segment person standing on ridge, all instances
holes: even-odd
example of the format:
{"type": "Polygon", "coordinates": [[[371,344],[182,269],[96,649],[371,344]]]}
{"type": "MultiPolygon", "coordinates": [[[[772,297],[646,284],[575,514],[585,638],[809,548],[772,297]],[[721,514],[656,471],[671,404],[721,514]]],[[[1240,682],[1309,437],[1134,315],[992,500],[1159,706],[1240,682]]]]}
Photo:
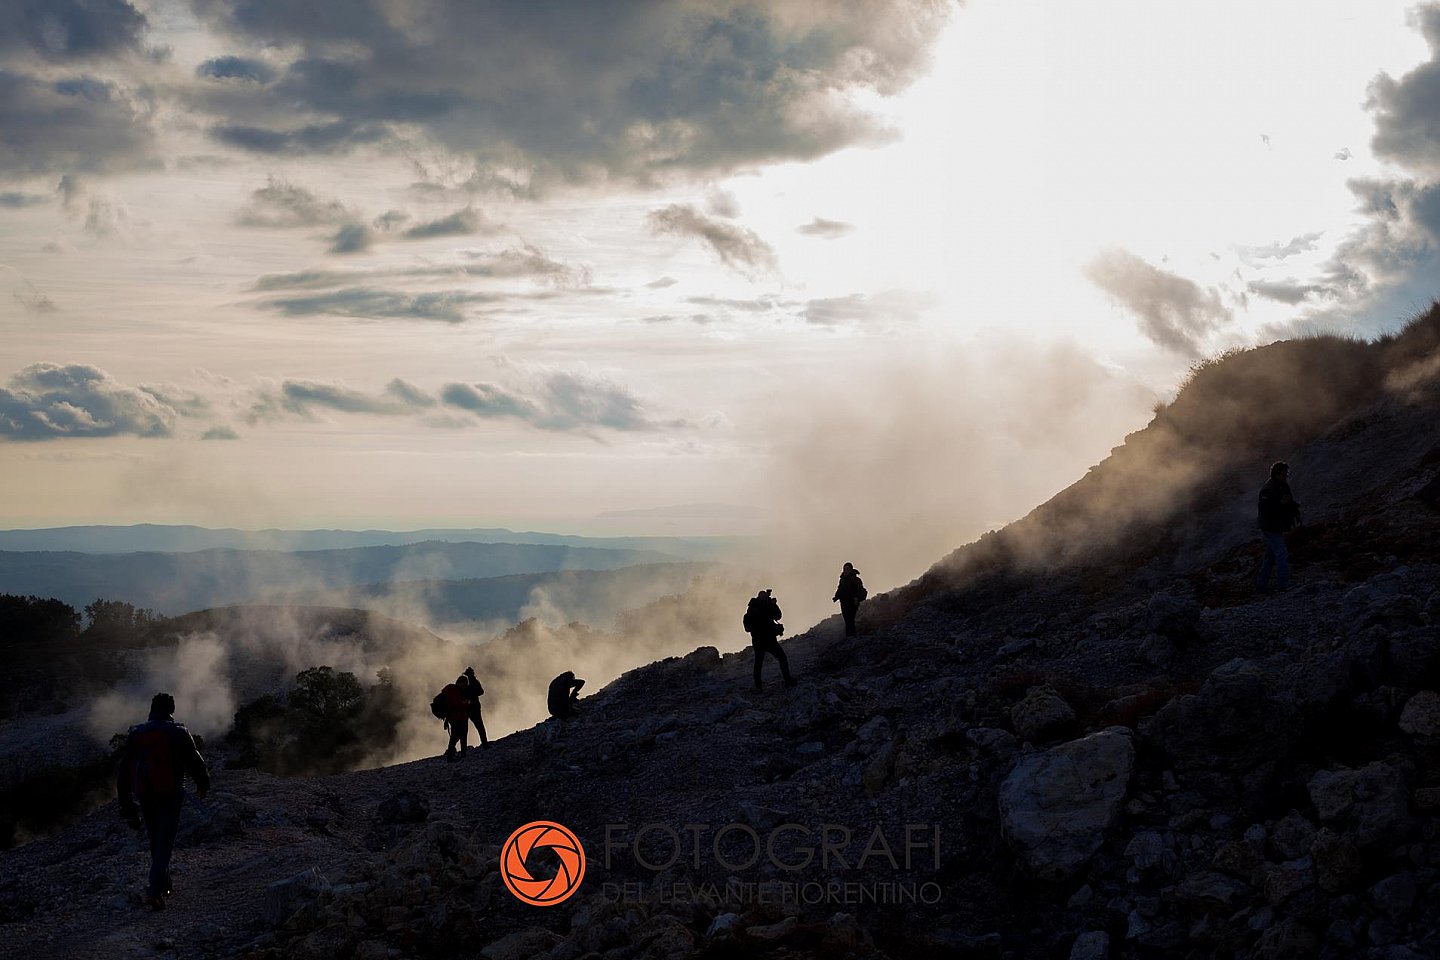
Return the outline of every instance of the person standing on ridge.
{"type": "Polygon", "coordinates": [[[1278,591],[1289,588],[1289,566],[1285,535],[1298,524],[1300,513],[1288,483],[1288,464],[1280,460],[1272,465],[1269,479],[1260,491],[1258,499],[1258,525],[1265,544],[1265,551],[1258,575],[1256,585],[1258,592],[1266,592],[1271,571],[1275,571],[1278,591]]]}
{"type": "Polygon", "coordinates": [[[204,800],[210,785],[208,770],[187,729],[173,720],[175,701],[170,694],[161,692],[152,699],[148,720],[131,728],[127,735],[117,773],[117,795],[122,815],[133,828],[138,829],[143,821],[149,840],[151,862],[145,903],[153,909],[160,910],[173,890],[169,867],[185,795],[184,781],[187,774],[195,781],[197,798],[204,800]]]}
{"type": "Polygon", "coordinates": [[[855,621],[859,604],[867,598],[867,592],[861,580],[859,572],[850,562],[844,564],[832,602],[840,602],[845,626],[845,636],[850,637],[858,636],[855,621]]]}
{"type": "Polygon", "coordinates": [[[578,703],[579,691],[586,681],[578,679],[572,671],[565,671],[552,680],[548,688],[547,705],[551,716],[561,720],[578,716],[578,703]]]}
{"type": "Polygon", "coordinates": [[[479,736],[481,747],[488,747],[488,740],[482,717],[480,698],[485,692],[476,675],[473,666],[465,669],[464,676],[468,679],[470,698],[469,719],[475,726],[479,736]]]}
{"type": "Polygon", "coordinates": [[[468,677],[462,674],[454,682],[445,686],[439,696],[443,706],[445,725],[449,732],[449,738],[444,757],[447,762],[456,762],[463,759],[468,745],[468,730],[472,700],[468,677]],[[459,744],[458,753],[455,747],[459,744]]]}
{"type": "Polygon", "coordinates": [[[763,690],[762,669],[764,655],[769,652],[779,663],[784,683],[788,687],[794,687],[795,681],[789,672],[788,659],[777,639],[783,632],[783,625],[779,623],[782,612],[770,589],[764,589],[749,601],[743,620],[743,627],[750,635],[755,654],[754,665],[754,686],[757,691],[763,690]]]}

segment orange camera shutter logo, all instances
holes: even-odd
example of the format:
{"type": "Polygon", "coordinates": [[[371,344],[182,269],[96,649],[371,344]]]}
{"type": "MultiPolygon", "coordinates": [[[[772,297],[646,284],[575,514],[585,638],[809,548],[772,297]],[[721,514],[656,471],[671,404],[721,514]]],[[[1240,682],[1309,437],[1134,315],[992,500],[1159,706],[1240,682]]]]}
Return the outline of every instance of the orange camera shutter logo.
{"type": "Polygon", "coordinates": [[[565,826],[551,821],[535,821],[522,826],[513,832],[502,847],[500,861],[502,878],[507,888],[517,899],[534,906],[552,906],[564,902],[578,889],[585,872],[585,853],[577,836],[565,826]],[[533,850],[549,848],[558,859],[560,867],[553,878],[535,878],[525,863],[533,850]]]}

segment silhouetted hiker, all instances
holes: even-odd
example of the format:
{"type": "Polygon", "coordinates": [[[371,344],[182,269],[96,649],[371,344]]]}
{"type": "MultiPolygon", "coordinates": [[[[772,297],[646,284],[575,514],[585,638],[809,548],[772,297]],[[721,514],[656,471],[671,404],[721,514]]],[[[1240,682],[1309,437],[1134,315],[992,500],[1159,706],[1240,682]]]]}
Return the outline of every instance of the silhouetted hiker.
{"type": "Polygon", "coordinates": [[[1288,481],[1288,464],[1282,461],[1272,464],[1269,479],[1260,491],[1258,499],[1258,525],[1265,543],[1265,552],[1258,574],[1256,586],[1261,593],[1267,590],[1271,569],[1275,570],[1278,590],[1286,590],[1289,585],[1288,553],[1284,535],[1295,527],[1299,519],[1299,508],[1293,497],[1288,481]]]}
{"type": "Polygon", "coordinates": [[[454,683],[448,684],[442,689],[438,699],[442,701],[446,729],[449,731],[449,739],[444,756],[447,763],[462,760],[468,745],[468,727],[470,718],[471,700],[468,678],[462,674],[454,683]],[[460,749],[456,752],[457,741],[460,749]]]}
{"type": "Polygon", "coordinates": [[[757,691],[762,690],[762,669],[764,654],[771,653],[779,663],[784,683],[787,687],[795,684],[788,667],[788,658],[776,639],[783,633],[783,625],[778,622],[782,616],[781,610],[770,589],[764,589],[749,601],[743,620],[744,629],[750,634],[755,653],[754,666],[754,686],[757,691]]]}
{"type": "Polygon", "coordinates": [[[566,671],[551,681],[548,690],[548,708],[551,716],[560,719],[567,719],[578,715],[578,701],[579,691],[586,681],[576,678],[572,671],[566,671]]]}
{"type": "Polygon", "coordinates": [[[473,667],[467,667],[464,674],[468,680],[470,697],[469,719],[476,727],[482,747],[488,747],[488,740],[482,717],[480,698],[484,693],[483,687],[476,676],[473,667]]]}
{"type": "Polygon", "coordinates": [[[122,815],[132,827],[138,829],[143,821],[148,836],[151,856],[146,902],[152,909],[161,910],[173,888],[169,867],[185,795],[184,781],[187,774],[194,780],[198,799],[205,799],[210,783],[208,770],[187,729],[173,720],[175,701],[169,693],[157,693],[152,700],[148,720],[131,728],[126,739],[117,773],[117,794],[122,815]]]}
{"type": "Polygon", "coordinates": [[[853,637],[857,635],[855,620],[859,605],[868,595],[859,574],[851,562],[844,565],[832,602],[838,601],[841,605],[842,615],[844,619],[846,637],[853,637]]]}

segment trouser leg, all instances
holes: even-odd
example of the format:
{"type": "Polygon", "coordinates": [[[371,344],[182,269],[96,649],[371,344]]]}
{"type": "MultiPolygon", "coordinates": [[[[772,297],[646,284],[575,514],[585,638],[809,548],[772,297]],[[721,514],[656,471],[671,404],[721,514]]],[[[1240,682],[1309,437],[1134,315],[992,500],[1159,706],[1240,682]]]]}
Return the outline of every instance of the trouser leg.
{"type": "Polygon", "coordinates": [[[754,657],[753,674],[755,687],[759,689],[762,685],[762,673],[763,659],[765,651],[763,645],[757,641],[753,641],[752,646],[754,657]]]}
{"type": "Polygon", "coordinates": [[[1272,541],[1269,534],[1264,534],[1265,550],[1256,580],[1257,587],[1263,590],[1266,586],[1274,566],[1275,556],[1272,541]]]}
{"type": "Polygon", "coordinates": [[[793,679],[788,666],[788,658],[783,649],[777,641],[772,640],[772,645],[771,652],[775,657],[778,660],[783,680],[787,685],[793,683],[793,679]]]}
{"type": "Polygon", "coordinates": [[[477,708],[472,715],[472,719],[475,725],[479,738],[480,745],[484,746],[489,745],[481,711],[477,708]]]}
{"type": "Polygon", "coordinates": [[[844,620],[846,636],[852,637],[857,635],[856,624],[856,618],[858,607],[858,603],[854,601],[841,600],[841,609],[844,620]]]}
{"type": "Polygon", "coordinates": [[[1273,551],[1275,555],[1275,559],[1277,586],[1282,589],[1288,586],[1290,577],[1288,561],[1288,549],[1283,534],[1275,534],[1274,538],[1273,551]]]}
{"type": "Polygon", "coordinates": [[[151,863],[148,881],[148,895],[162,898],[169,886],[169,868],[180,817],[181,798],[172,799],[165,798],[141,803],[142,814],[149,839],[151,858],[151,863]]]}

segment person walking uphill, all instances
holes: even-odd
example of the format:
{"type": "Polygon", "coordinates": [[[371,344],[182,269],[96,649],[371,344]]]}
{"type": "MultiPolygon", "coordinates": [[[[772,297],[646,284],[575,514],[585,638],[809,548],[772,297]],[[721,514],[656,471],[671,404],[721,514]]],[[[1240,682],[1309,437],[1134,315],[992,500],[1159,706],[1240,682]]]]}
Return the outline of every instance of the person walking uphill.
{"type": "Polygon", "coordinates": [[[743,621],[744,628],[750,635],[755,654],[754,665],[754,686],[757,691],[762,690],[762,668],[764,655],[769,652],[779,663],[784,683],[788,687],[795,686],[795,681],[789,671],[788,658],[776,639],[783,633],[783,625],[779,623],[782,615],[781,610],[770,589],[764,589],[750,600],[743,621]]]}
{"type": "Polygon", "coordinates": [[[844,564],[832,602],[839,602],[845,625],[845,636],[852,637],[857,635],[855,620],[859,605],[868,595],[858,572],[850,562],[844,564]]]}
{"type": "Polygon", "coordinates": [[[173,888],[169,867],[185,795],[184,781],[187,774],[194,781],[198,798],[204,800],[210,785],[208,770],[187,729],[174,721],[175,701],[169,693],[157,693],[152,700],[148,720],[131,728],[127,735],[117,773],[117,795],[122,815],[132,827],[138,829],[143,821],[149,840],[151,862],[145,903],[155,910],[162,909],[173,888]]]}
{"type": "Polygon", "coordinates": [[[1276,575],[1277,588],[1284,591],[1289,585],[1289,566],[1285,534],[1297,525],[1300,514],[1288,483],[1289,466],[1284,461],[1272,464],[1269,479],[1260,491],[1258,499],[1258,525],[1265,543],[1265,551],[1258,575],[1256,585],[1258,591],[1266,592],[1272,568],[1276,575]]]}
{"type": "Polygon", "coordinates": [[[462,674],[454,682],[445,686],[437,698],[443,710],[445,725],[449,732],[449,738],[444,757],[447,762],[454,762],[464,759],[465,752],[468,747],[468,729],[472,699],[468,677],[462,674]],[[456,750],[457,742],[459,746],[458,754],[456,750]]]}

